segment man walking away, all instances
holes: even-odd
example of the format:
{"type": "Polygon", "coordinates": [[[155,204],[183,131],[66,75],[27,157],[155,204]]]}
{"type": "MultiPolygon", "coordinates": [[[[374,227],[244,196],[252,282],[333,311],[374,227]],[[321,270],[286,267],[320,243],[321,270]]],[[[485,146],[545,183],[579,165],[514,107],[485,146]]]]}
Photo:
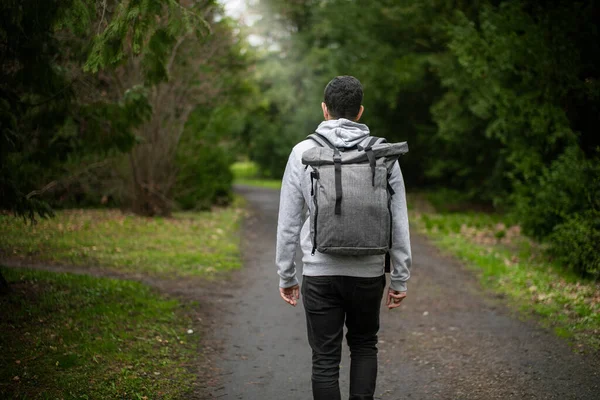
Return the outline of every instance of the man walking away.
{"type": "MultiPolygon", "coordinates": [[[[303,208],[305,204],[314,218],[320,213],[314,197],[316,191],[323,189],[315,181],[319,174],[303,164],[303,154],[309,149],[331,145],[336,162],[349,155],[343,151],[372,150],[364,143],[371,143],[369,128],[358,122],[364,110],[362,105],[363,91],[360,81],[350,76],[337,76],[326,86],[322,106],[324,121],[317,127],[315,139],[307,139],[297,144],[291,152],[282,181],[277,234],[276,262],[280,279],[280,295],[288,304],[295,306],[301,295],[294,262],[297,243],[301,243],[303,268],[302,296],[306,315],[308,338],[312,351],[312,384],[313,398],[319,400],[335,400],[341,398],[338,381],[344,323],[347,328],[346,338],[351,354],[350,381],[350,400],[362,400],[373,399],[377,374],[377,349],[380,306],[386,282],[384,271],[385,254],[358,255],[332,254],[328,250],[318,251],[316,222],[311,228],[310,217],[303,221],[303,208]]],[[[410,276],[411,254],[404,182],[398,162],[392,161],[386,183],[391,199],[388,209],[391,213],[389,253],[392,263],[389,288],[386,295],[386,304],[389,309],[397,308],[406,296],[406,283],[410,276]]],[[[339,214],[338,205],[346,202],[352,187],[337,187],[339,176],[344,176],[344,165],[340,164],[340,174],[336,176],[337,200],[335,214],[339,214]]],[[[373,169],[373,187],[376,183],[375,163],[369,154],[369,162],[373,169]]],[[[329,148],[316,151],[324,154],[329,148]]]]}

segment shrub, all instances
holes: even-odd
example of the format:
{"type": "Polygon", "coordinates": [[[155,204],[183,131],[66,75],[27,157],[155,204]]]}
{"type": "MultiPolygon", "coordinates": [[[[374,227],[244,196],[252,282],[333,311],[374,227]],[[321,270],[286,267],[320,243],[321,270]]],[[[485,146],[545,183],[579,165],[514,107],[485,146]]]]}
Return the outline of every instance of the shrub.
{"type": "Polygon", "coordinates": [[[177,156],[178,175],[174,191],[174,199],[181,208],[186,210],[195,209],[208,209],[214,204],[228,204],[231,199],[231,188],[233,177],[229,167],[230,159],[226,151],[217,145],[204,145],[199,143],[195,145],[186,145],[179,149],[177,156]]]}
{"type": "Polygon", "coordinates": [[[548,252],[567,267],[579,274],[598,277],[600,273],[600,163],[597,158],[588,159],[577,147],[571,147],[566,150],[542,175],[535,185],[519,188],[515,196],[515,212],[525,232],[541,240],[547,241],[549,245],[548,252]]]}
{"type": "Polygon", "coordinates": [[[548,252],[561,263],[580,275],[595,277],[596,279],[600,278],[600,212],[595,210],[591,210],[580,214],[575,214],[566,219],[565,222],[556,226],[548,238],[550,246],[548,252]]]}
{"type": "Polygon", "coordinates": [[[555,227],[563,223],[573,215],[593,209],[600,210],[600,167],[598,161],[586,159],[580,149],[574,146],[569,148],[541,174],[540,178],[535,183],[519,186],[513,196],[514,204],[513,210],[526,233],[540,240],[545,238],[553,232],[555,227]]]}
{"type": "Polygon", "coordinates": [[[265,178],[272,178],[277,179],[282,177],[284,172],[287,161],[291,150],[298,141],[286,132],[280,132],[274,127],[264,127],[266,128],[254,136],[252,146],[250,150],[250,158],[258,164],[261,175],[265,178]]]}

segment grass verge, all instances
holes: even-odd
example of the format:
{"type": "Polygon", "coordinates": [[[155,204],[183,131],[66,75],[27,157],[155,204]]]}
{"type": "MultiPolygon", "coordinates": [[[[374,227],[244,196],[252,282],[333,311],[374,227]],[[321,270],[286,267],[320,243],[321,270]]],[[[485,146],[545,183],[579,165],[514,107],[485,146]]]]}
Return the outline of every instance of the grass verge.
{"type": "Polygon", "coordinates": [[[243,162],[237,162],[231,165],[230,169],[234,177],[234,184],[236,184],[275,189],[281,189],[281,179],[270,179],[261,177],[260,169],[257,164],[251,161],[245,161],[243,162]]]}
{"type": "Polygon", "coordinates": [[[124,213],[118,210],[73,210],[59,211],[55,218],[40,220],[36,225],[26,225],[22,219],[0,214],[0,256],[12,258],[71,265],[108,267],[125,272],[148,273],[164,277],[209,276],[217,272],[238,268],[240,263],[238,226],[244,213],[242,198],[236,198],[232,207],[217,208],[209,212],[177,212],[170,218],[148,218],[124,213]]]}
{"type": "Polygon", "coordinates": [[[164,399],[185,398],[195,380],[188,363],[198,356],[197,334],[187,334],[193,323],[189,309],[178,301],[161,297],[144,285],[135,282],[60,273],[4,268],[2,272],[11,284],[13,292],[0,298],[1,317],[0,325],[0,398],[40,399],[164,399]]]}
{"type": "Polygon", "coordinates": [[[410,213],[413,226],[434,240],[438,246],[461,259],[471,268],[479,272],[483,285],[505,295],[522,311],[535,313],[540,316],[543,324],[553,329],[559,336],[568,338],[581,349],[588,347],[600,351],[600,283],[582,279],[566,271],[543,255],[539,245],[522,235],[518,225],[507,226],[500,215],[469,212],[446,213],[422,212],[412,209],[410,213]]]}
{"type": "Polygon", "coordinates": [[[257,187],[261,187],[273,189],[281,189],[281,180],[259,179],[235,179],[233,184],[245,185],[257,187]]]}

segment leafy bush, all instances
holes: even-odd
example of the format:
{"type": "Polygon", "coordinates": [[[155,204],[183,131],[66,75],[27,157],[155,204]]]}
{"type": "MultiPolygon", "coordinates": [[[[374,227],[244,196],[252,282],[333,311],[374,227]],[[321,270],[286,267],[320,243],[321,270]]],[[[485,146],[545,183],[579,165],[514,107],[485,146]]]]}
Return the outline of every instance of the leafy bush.
{"type": "Polygon", "coordinates": [[[293,138],[289,133],[282,129],[279,132],[275,127],[265,128],[266,129],[260,130],[260,134],[256,134],[253,140],[252,147],[250,154],[251,159],[258,164],[262,177],[267,178],[282,178],[290,152],[294,145],[302,139],[293,138]]]}
{"type": "Polygon", "coordinates": [[[577,147],[571,147],[546,169],[536,184],[519,187],[514,196],[515,204],[514,211],[525,232],[541,240],[547,240],[550,245],[549,252],[572,270],[583,275],[597,275],[600,271],[600,163],[597,158],[587,159],[577,147]]]}
{"type": "Polygon", "coordinates": [[[575,213],[579,213],[595,207],[600,209],[599,204],[593,204],[595,198],[600,195],[600,185],[598,181],[600,174],[600,167],[592,160],[586,160],[582,152],[577,147],[570,147],[547,168],[543,172],[536,182],[530,184],[518,186],[516,191],[513,195],[514,207],[514,212],[521,223],[524,231],[538,239],[542,239],[552,233],[555,226],[562,224],[565,220],[575,213]]]}
{"type": "Polygon", "coordinates": [[[182,209],[208,209],[214,204],[228,204],[231,199],[231,188],[233,177],[229,167],[231,161],[226,151],[217,145],[208,145],[200,143],[194,145],[182,145],[177,154],[178,174],[173,198],[182,209]]]}
{"type": "Polygon", "coordinates": [[[552,256],[578,274],[600,278],[600,212],[595,210],[591,210],[587,212],[573,215],[567,218],[565,222],[556,226],[552,234],[549,235],[549,242],[551,246],[548,251],[552,256]]]}
{"type": "Polygon", "coordinates": [[[231,189],[234,176],[230,167],[240,152],[240,147],[244,141],[240,137],[244,128],[244,122],[239,110],[225,101],[217,107],[199,106],[191,113],[186,123],[182,137],[177,149],[176,160],[177,174],[173,197],[179,207],[185,210],[205,210],[216,204],[221,205],[227,204],[232,200],[231,189]]]}

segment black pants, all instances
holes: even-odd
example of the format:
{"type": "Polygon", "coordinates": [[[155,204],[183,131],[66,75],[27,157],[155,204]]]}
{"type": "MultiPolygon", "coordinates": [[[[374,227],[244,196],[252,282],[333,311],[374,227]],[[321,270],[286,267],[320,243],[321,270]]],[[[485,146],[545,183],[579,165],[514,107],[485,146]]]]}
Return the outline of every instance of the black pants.
{"type": "Polygon", "coordinates": [[[381,300],[386,282],[385,275],[373,278],[362,278],[342,276],[305,276],[302,285],[302,295],[307,321],[308,338],[312,351],[312,381],[313,399],[318,400],[336,400],[341,399],[338,380],[341,356],[344,322],[348,330],[346,337],[351,354],[350,381],[350,400],[362,400],[373,399],[377,374],[377,335],[379,328],[379,317],[381,300]]]}

